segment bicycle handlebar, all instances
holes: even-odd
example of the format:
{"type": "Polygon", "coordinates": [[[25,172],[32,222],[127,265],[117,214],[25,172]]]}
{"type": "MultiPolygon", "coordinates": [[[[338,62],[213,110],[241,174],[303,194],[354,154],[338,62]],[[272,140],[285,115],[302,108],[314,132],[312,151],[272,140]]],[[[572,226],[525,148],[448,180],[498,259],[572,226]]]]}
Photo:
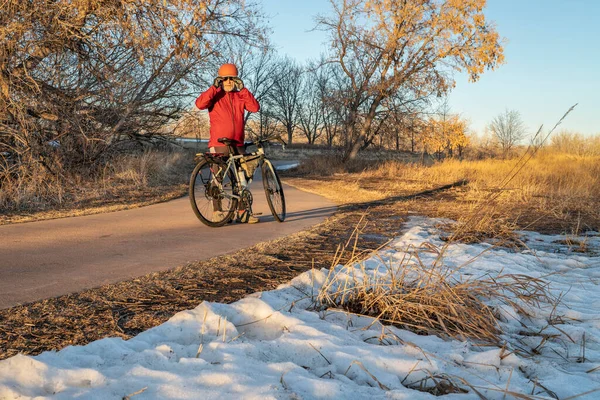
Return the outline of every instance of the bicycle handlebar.
{"type": "Polygon", "coordinates": [[[269,142],[276,141],[278,141],[284,146],[288,144],[278,135],[273,135],[268,137],[245,143],[245,145],[257,145],[269,142]]]}

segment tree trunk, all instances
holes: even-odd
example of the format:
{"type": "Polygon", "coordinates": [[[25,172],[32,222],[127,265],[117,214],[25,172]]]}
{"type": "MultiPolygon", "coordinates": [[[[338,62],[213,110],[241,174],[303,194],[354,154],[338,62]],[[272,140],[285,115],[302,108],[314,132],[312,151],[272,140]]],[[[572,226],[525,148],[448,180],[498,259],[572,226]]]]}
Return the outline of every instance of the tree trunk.
{"type": "Polygon", "coordinates": [[[345,161],[350,161],[356,159],[358,153],[361,149],[366,140],[368,131],[372,123],[373,118],[369,116],[365,122],[365,123],[361,129],[361,132],[359,136],[355,141],[347,152],[343,159],[345,161]]]}
{"type": "Polygon", "coordinates": [[[291,145],[293,140],[293,130],[291,126],[288,126],[286,127],[288,139],[288,145],[291,145]]]}
{"type": "Polygon", "coordinates": [[[372,123],[375,117],[376,111],[383,97],[384,96],[380,95],[374,99],[371,105],[363,126],[359,136],[352,145],[349,150],[345,155],[343,159],[344,161],[348,161],[356,159],[357,154],[361,149],[362,145],[367,142],[367,135],[371,128],[372,123]]]}

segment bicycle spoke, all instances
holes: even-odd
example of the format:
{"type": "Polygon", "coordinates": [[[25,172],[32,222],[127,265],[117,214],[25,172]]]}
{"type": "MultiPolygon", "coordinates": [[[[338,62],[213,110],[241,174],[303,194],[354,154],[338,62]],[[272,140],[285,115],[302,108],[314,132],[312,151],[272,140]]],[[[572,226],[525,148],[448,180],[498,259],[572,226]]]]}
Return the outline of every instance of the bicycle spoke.
{"type": "Polygon", "coordinates": [[[233,196],[233,191],[234,183],[230,174],[221,165],[207,161],[203,161],[196,166],[190,182],[190,200],[194,211],[199,219],[204,223],[210,226],[222,226],[230,220],[237,205],[237,201],[233,196]]]}

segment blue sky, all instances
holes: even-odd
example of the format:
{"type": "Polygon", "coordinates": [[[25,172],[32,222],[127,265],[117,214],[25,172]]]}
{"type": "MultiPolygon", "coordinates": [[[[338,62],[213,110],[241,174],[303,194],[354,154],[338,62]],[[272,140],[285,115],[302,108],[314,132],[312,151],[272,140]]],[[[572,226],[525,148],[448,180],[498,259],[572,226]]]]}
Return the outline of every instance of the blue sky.
{"type": "MultiPolygon", "coordinates": [[[[505,64],[493,71],[488,71],[475,83],[470,83],[462,74],[456,77],[457,85],[450,97],[451,110],[470,120],[471,129],[476,132],[482,132],[486,124],[505,109],[514,109],[519,111],[529,131],[534,132],[541,124],[550,129],[572,104],[579,104],[558,129],[568,129],[588,135],[600,133],[600,0],[488,0],[485,13],[488,20],[494,21],[500,34],[506,39],[505,50],[505,64]]],[[[319,13],[326,14],[330,8],[328,0],[261,0],[273,30],[273,40],[281,53],[290,55],[300,61],[317,57],[326,47],[327,36],[321,31],[310,31],[314,26],[314,16],[319,13]]]]}

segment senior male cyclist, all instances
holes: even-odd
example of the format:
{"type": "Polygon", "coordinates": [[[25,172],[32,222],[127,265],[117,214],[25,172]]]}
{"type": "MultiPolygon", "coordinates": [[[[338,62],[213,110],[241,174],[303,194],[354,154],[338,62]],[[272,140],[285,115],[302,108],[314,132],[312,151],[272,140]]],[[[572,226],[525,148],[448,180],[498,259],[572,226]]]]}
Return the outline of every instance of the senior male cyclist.
{"type": "MultiPolygon", "coordinates": [[[[214,80],[213,85],[200,95],[195,102],[196,106],[201,110],[208,109],[210,124],[210,137],[208,145],[210,152],[229,154],[228,147],[221,144],[217,140],[224,137],[233,140],[236,154],[243,154],[243,148],[245,137],[245,111],[256,113],[261,107],[251,92],[245,87],[243,82],[238,76],[237,67],[233,64],[228,63],[222,65],[218,71],[218,75],[214,80]]],[[[260,220],[254,216],[249,216],[247,223],[256,223],[260,220]]],[[[223,212],[216,208],[214,212],[223,212]]],[[[215,204],[219,208],[221,204],[215,204]]]]}

